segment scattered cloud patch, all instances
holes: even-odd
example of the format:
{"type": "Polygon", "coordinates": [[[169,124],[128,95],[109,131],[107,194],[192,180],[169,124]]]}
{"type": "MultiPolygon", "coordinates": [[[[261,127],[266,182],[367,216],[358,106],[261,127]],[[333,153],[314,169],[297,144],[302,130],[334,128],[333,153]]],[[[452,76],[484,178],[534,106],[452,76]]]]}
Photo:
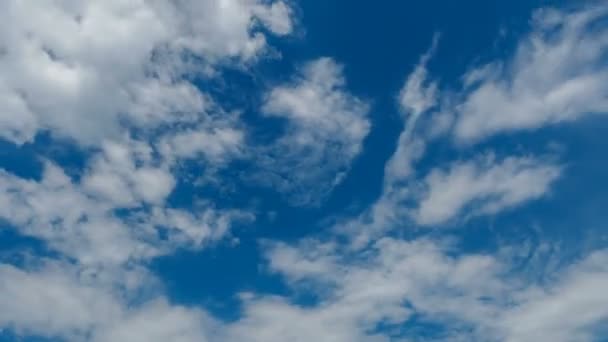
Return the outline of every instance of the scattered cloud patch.
{"type": "Polygon", "coordinates": [[[457,117],[454,128],[454,138],[461,142],[474,142],[497,133],[521,130],[532,130],[543,126],[576,119],[587,114],[608,112],[607,94],[608,74],[605,68],[605,57],[608,50],[608,31],[604,25],[595,25],[606,18],[607,10],[602,4],[574,12],[566,12],[550,9],[537,11],[532,22],[532,32],[519,42],[516,54],[506,61],[496,61],[470,70],[463,78],[466,87],[461,99],[454,107],[457,117]]]}
{"type": "Polygon", "coordinates": [[[258,23],[266,27],[270,33],[280,35],[289,34],[292,28],[290,10],[284,2],[248,1],[116,1],[96,1],[79,4],[70,1],[25,3],[18,1],[3,1],[0,20],[6,28],[0,35],[0,45],[3,49],[0,55],[0,120],[2,137],[16,143],[31,142],[39,131],[49,131],[57,136],[72,139],[84,145],[95,145],[106,139],[113,139],[121,134],[123,122],[136,126],[150,128],[165,123],[194,119],[203,110],[200,92],[184,76],[211,74],[220,63],[245,63],[254,59],[267,49],[265,33],[256,28],[258,23]],[[191,58],[199,59],[200,63],[192,64],[191,58]]]}
{"type": "Polygon", "coordinates": [[[267,171],[262,177],[266,178],[281,191],[287,193],[294,204],[319,204],[347,173],[353,160],[361,151],[363,141],[370,129],[371,125],[367,117],[369,105],[348,92],[343,74],[342,67],[330,58],[322,58],[307,64],[302,68],[301,73],[291,84],[283,85],[274,88],[268,93],[266,101],[262,109],[268,116],[285,119],[287,126],[284,136],[280,137],[270,149],[267,156],[259,156],[260,162],[267,171]]]}
{"type": "Polygon", "coordinates": [[[529,200],[538,198],[546,194],[552,184],[561,175],[561,167],[557,165],[532,158],[522,157],[510,157],[498,161],[492,156],[472,161],[458,162],[451,166],[448,170],[434,169],[425,177],[424,184],[427,189],[421,200],[415,216],[417,223],[421,225],[434,225],[444,223],[457,215],[464,209],[470,206],[468,215],[491,214],[496,213],[504,209],[518,205],[529,200]]]}

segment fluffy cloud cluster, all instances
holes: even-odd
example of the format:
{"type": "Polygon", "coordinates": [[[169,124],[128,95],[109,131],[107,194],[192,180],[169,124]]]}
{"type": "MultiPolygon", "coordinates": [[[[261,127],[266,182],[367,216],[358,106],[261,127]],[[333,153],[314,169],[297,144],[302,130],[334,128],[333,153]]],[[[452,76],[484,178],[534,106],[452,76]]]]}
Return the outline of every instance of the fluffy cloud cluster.
{"type": "Polygon", "coordinates": [[[2,172],[3,218],[26,234],[41,238],[71,257],[99,260],[107,259],[128,260],[132,254],[145,255],[158,240],[152,227],[162,224],[188,234],[200,244],[209,236],[219,236],[212,227],[218,222],[218,231],[226,232],[227,216],[210,208],[201,208],[201,214],[181,213],[166,202],[179,180],[175,173],[180,160],[201,157],[213,168],[238,154],[245,135],[234,113],[226,113],[213,99],[194,84],[196,78],[212,78],[223,65],[243,66],[268,53],[266,34],[285,35],[292,31],[291,9],[284,3],[250,0],[220,1],[79,1],[47,1],[32,3],[8,1],[0,5],[0,18],[4,28],[0,36],[0,136],[16,144],[32,143],[39,133],[47,132],[56,139],[70,142],[92,153],[77,180],[69,178],[60,167],[47,161],[41,181],[27,180],[2,172]],[[154,213],[144,222],[137,217],[141,212],[154,213]],[[115,211],[125,209],[134,211],[120,216],[115,211]],[[185,224],[189,229],[174,227],[175,222],[185,224]],[[139,243],[142,235],[147,243],[139,243]],[[79,253],[92,254],[86,258],[79,253]]]}
{"type": "Polygon", "coordinates": [[[58,166],[47,163],[41,181],[21,179],[4,171],[0,172],[0,202],[2,206],[0,216],[22,234],[40,239],[53,249],[83,265],[96,264],[122,264],[132,260],[140,260],[166,253],[179,246],[198,246],[210,240],[214,240],[227,233],[227,228],[234,219],[246,219],[248,215],[235,211],[219,211],[206,207],[189,210],[165,207],[161,204],[136,208],[129,212],[120,214],[117,210],[126,208],[136,202],[133,196],[141,196],[139,186],[143,188],[144,197],[153,194],[152,199],[157,200],[159,186],[165,194],[165,185],[159,185],[147,178],[138,179],[134,189],[122,184],[126,180],[107,174],[109,186],[98,189],[89,185],[74,183],[58,166]],[[164,240],[159,237],[160,230],[168,230],[168,235],[164,240]],[[112,187],[112,180],[122,183],[112,187]]]}
{"type": "Polygon", "coordinates": [[[136,289],[149,288],[154,279],[144,271],[131,270],[125,272],[103,269],[78,269],[62,263],[47,262],[29,270],[23,270],[10,265],[0,265],[0,302],[5,310],[0,315],[0,324],[14,330],[17,334],[27,336],[32,335],[71,341],[94,341],[98,342],[121,341],[180,341],[184,342],[207,341],[203,330],[207,323],[213,321],[200,310],[171,305],[163,298],[149,299],[146,304],[137,307],[129,305],[124,300],[125,296],[136,298],[136,289]],[[121,288],[114,286],[120,284],[121,288]]]}
{"type": "Polygon", "coordinates": [[[293,27],[292,10],[283,1],[236,0],[232,1],[44,1],[33,3],[6,1],[0,5],[0,108],[0,138],[17,145],[35,144],[38,134],[49,134],[54,144],[72,144],[86,155],[84,169],[68,172],[52,160],[43,159],[43,171],[39,179],[24,178],[4,170],[0,171],[0,216],[4,227],[41,241],[46,256],[24,254],[24,264],[1,264],[0,300],[3,310],[0,325],[20,335],[35,335],[73,341],[167,341],[201,341],[204,314],[200,311],[174,306],[152,285],[158,282],[143,266],[152,258],[168,254],[180,248],[200,248],[227,235],[234,220],[249,220],[251,215],[237,210],[219,209],[204,199],[188,208],[174,207],[168,200],[180,180],[179,169],[182,160],[196,158],[209,169],[218,168],[240,153],[244,133],[236,113],[227,112],[195,84],[198,80],[210,80],[218,76],[224,66],[244,68],[271,52],[265,36],[290,34],[293,27]]]}
{"type": "Polygon", "coordinates": [[[0,35],[0,99],[2,134],[3,138],[19,143],[31,141],[38,131],[45,131],[86,144],[96,144],[105,139],[120,135],[122,120],[142,128],[152,128],[165,123],[197,120],[205,108],[204,96],[183,76],[210,74],[219,63],[248,62],[263,53],[267,47],[263,27],[278,35],[290,33],[292,27],[289,8],[282,2],[269,3],[249,0],[225,1],[116,1],[80,2],[70,1],[49,1],[33,3],[6,0],[0,9],[4,29],[0,35]]]}

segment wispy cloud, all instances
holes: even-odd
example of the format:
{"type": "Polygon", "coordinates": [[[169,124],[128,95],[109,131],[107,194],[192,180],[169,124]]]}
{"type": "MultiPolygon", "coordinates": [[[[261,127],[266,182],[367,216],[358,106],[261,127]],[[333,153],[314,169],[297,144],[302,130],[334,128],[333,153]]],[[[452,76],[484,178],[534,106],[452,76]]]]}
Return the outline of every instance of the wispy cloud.
{"type": "Polygon", "coordinates": [[[536,12],[532,24],[532,32],[518,44],[516,55],[505,61],[498,60],[469,71],[464,77],[466,87],[454,109],[457,118],[454,127],[454,138],[461,142],[474,142],[496,133],[539,128],[546,125],[573,120],[587,114],[607,112],[608,74],[605,69],[605,58],[608,47],[608,30],[602,25],[597,25],[606,15],[606,6],[598,5],[574,12],[562,12],[555,10],[543,10],[536,12]]]}
{"type": "Polygon", "coordinates": [[[330,58],[322,58],[305,65],[293,83],[276,87],[271,90],[262,109],[266,115],[285,119],[287,126],[284,136],[280,137],[267,151],[262,150],[258,158],[264,172],[261,176],[287,195],[294,204],[318,204],[342,179],[348,171],[353,160],[361,151],[363,141],[370,129],[370,123],[367,117],[369,106],[363,101],[348,92],[343,74],[342,67],[330,58]]]}
{"type": "Polygon", "coordinates": [[[490,214],[518,205],[526,201],[540,197],[547,193],[550,186],[560,175],[561,168],[553,163],[525,157],[510,157],[498,162],[493,156],[488,156],[479,160],[456,163],[446,171],[439,169],[433,169],[425,178],[423,185],[426,189],[420,200],[420,204],[415,214],[416,221],[422,225],[441,224],[453,218],[466,208],[469,215],[490,214]]]}

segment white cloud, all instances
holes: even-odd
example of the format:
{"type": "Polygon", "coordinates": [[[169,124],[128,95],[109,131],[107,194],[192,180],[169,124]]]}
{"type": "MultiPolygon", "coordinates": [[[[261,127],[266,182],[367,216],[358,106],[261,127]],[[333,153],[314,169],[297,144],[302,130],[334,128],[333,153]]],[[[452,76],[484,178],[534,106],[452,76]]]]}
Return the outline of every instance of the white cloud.
{"type": "Polygon", "coordinates": [[[367,104],[347,92],[341,66],[329,58],[322,58],[308,64],[303,68],[302,73],[292,84],[279,86],[271,90],[264,105],[263,110],[267,115],[287,119],[287,131],[271,148],[269,157],[259,157],[264,168],[268,170],[266,177],[281,191],[285,191],[295,204],[308,204],[318,202],[324,198],[342,179],[354,158],[360,153],[363,140],[369,132],[370,124],[366,116],[369,108],[367,104]]]}
{"type": "Polygon", "coordinates": [[[207,205],[195,205],[187,212],[183,209],[166,207],[162,202],[155,206],[155,201],[166,195],[166,185],[158,184],[157,178],[147,179],[136,172],[138,179],[131,179],[132,173],[116,175],[111,173],[105,176],[106,183],[119,182],[117,186],[91,187],[89,179],[85,177],[82,184],[73,181],[57,166],[47,163],[40,181],[22,179],[4,171],[0,171],[0,218],[12,225],[19,233],[37,238],[45,242],[52,250],[86,265],[97,264],[122,264],[132,261],[140,261],[171,252],[176,248],[199,248],[207,242],[215,241],[228,234],[232,223],[237,220],[251,219],[249,213],[233,210],[220,210],[207,205]],[[168,236],[164,240],[159,237],[159,229],[168,230],[168,236]],[[152,200],[150,208],[140,208],[147,200],[152,200]],[[122,214],[116,213],[117,209],[130,209],[122,214]],[[132,180],[136,185],[129,184],[132,180]]]}
{"type": "Polygon", "coordinates": [[[271,31],[277,34],[282,35],[290,34],[293,29],[292,14],[292,10],[287,6],[285,2],[275,2],[268,6],[260,5],[253,8],[253,12],[265,25],[269,27],[271,31]]]}
{"type": "Polygon", "coordinates": [[[59,338],[66,341],[92,341],[99,342],[122,341],[175,341],[192,342],[206,341],[207,327],[212,328],[213,322],[203,311],[170,304],[165,298],[157,294],[154,285],[157,281],[148,273],[126,268],[113,269],[78,267],[68,264],[41,260],[41,264],[28,270],[20,269],[8,264],[0,264],[0,304],[4,308],[0,314],[0,325],[11,328],[18,336],[40,336],[50,338],[59,338]],[[130,303],[125,298],[135,298],[137,293],[150,292],[150,298],[143,298],[143,303],[130,303]],[[129,289],[130,284],[135,288],[129,289]]]}
{"type": "Polygon", "coordinates": [[[218,125],[218,127],[202,127],[184,130],[173,135],[169,135],[159,143],[159,149],[163,155],[168,159],[176,158],[183,159],[191,159],[201,156],[212,162],[213,165],[218,164],[227,159],[242,154],[244,139],[244,135],[243,131],[237,128],[228,126],[224,127],[218,125]]]}
{"type": "Polygon", "coordinates": [[[226,237],[230,232],[232,225],[236,222],[249,222],[254,220],[254,216],[249,212],[238,210],[218,210],[210,206],[204,206],[200,207],[195,205],[193,209],[187,210],[183,209],[165,208],[156,207],[149,212],[144,212],[138,216],[143,217],[142,222],[153,227],[162,227],[170,230],[167,239],[169,251],[173,248],[185,247],[198,248],[204,247],[207,244],[214,242],[226,237]]]}
{"type": "Polygon", "coordinates": [[[408,241],[383,238],[372,243],[368,249],[353,253],[341,249],[334,244],[307,242],[295,247],[279,244],[271,248],[268,256],[271,269],[287,278],[295,294],[302,292],[315,297],[312,303],[300,304],[284,297],[243,294],[245,309],[240,321],[224,327],[224,338],[237,341],[390,341],[425,341],[416,325],[423,323],[437,324],[445,330],[436,330],[428,339],[434,341],[584,341],[603,336],[608,332],[600,329],[600,324],[608,319],[604,290],[608,276],[606,266],[606,251],[599,251],[554,272],[537,274],[541,281],[531,280],[511,272],[509,258],[485,255],[455,255],[449,246],[423,239],[408,241]],[[377,330],[379,323],[389,328],[377,330]]]}
{"type": "Polygon", "coordinates": [[[400,208],[400,203],[412,197],[412,192],[409,188],[409,184],[416,175],[415,163],[423,156],[427,148],[427,142],[425,137],[419,135],[417,129],[420,119],[424,120],[424,115],[438,105],[438,87],[437,82],[429,80],[428,75],[427,65],[436,50],[440,35],[436,34],[430,47],[420,60],[406,80],[399,94],[398,101],[400,109],[403,115],[403,128],[397,142],[396,150],[385,165],[382,195],[373,206],[354,222],[349,222],[344,225],[348,231],[357,230],[367,230],[366,234],[357,233],[358,243],[366,243],[369,238],[383,231],[394,221],[404,217],[407,211],[405,208],[400,208]]]}
{"type": "Polygon", "coordinates": [[[411,73],[407,78],[399,94],[398,100],[400,109],[404,115],[404,127],[399,137],[396,150],[385,166],[385,173],[384,188],[385,193],[390,192],[392,187],[397,183],[406,179],[412,175],[413,171],[413,163],[423,154],[427,142],[414,135],[417,124],[422,115],[437,106],[438,96],[437,82],[429,80],[427,66],[428,62],[432,57],[436,50],[440,35],[436,34],[433,39],[432,45],[426,53],[421,57],[419,62],[411,73]]]}
{"type": "Polygon", "coordinates": [[[608,284],[608,270],[607,266],[608,256],[607,251],[597,251],[584,259],[570,266],[552,283],[547,287],[533,287],[520,294],[521,302],[518,306],[507,311],[498,325],[506,332],[506,341],[587,341],[596,340],[608,332],[600,326],[608,320],[608,297],[604,294],[608,284]]]}
{"type": "Polygon", "coordinates": [[[496,162],[494,157],[490,156],[479,160],[456,163],[447,170],[435,169],[425,178],[424,184],[427,189],[421,200],[415,216],[418,223],[422,225],[441,224],[456,216],[469,205],[474,207],[469,209],[473,215],[495,213],[502,210],[542,196],[547,192],[551,184],[559,177],[561,172],[560,167],[555,165],[531,158],[519,157],[511,157],[496,162]]]}
{"type": "Polygon", "coordinates": [[[439,40],[439,36],[437,33],[433,38],[432,44],[428,51],[422,56],[419,63],[408,77],[404,85],[399,94],[399,105],[404,112],[412,116],[417,116],[433,107],[437,105],[438,95],[437,83],[434,81],[428,81],[427,63],[436,51],[439,40]]]}
{"type": "Polygon", "coordinates": [[[148,145],[134,141],[130,141],[125,144],[107,142],[103,144],[101,156],[94,159],[91,163],[89,172],[84,176],[83,183],[84,188],[90,193],[111,201],[118,207],[125,207],[147,203],[162,204],[173,189],[175,182],[174,177],[169,170],[161,165],[156,165],[152,155],[152,150],[148,145]]]}
{"type": "Polygon", "coordinates": [[[152,253],[149,248],[134,240],[128,228],[115,218],[107,214],[114,208],[107,202],[93,200],[78,188],[60,168],[47,163],[41,182],[22,179],[2,171],[0,175],[0,217],[14,226],[20,233],[38,238],[48,243],[49,247],[84,263],[98,262],[109,263],[124,262],[132,256],[140,256],[152,253]]]}
{"type": "Polygon", "coordinates": [[[177,306],[172,306],[163,299],[146,304],[146,305],[125,315],[124,319],[116,322],[113,326],[96,332],[92,341],[97,342],[129,341],[138,342],[162,342],[166,341],[187,342],[203,342],[210,341],[206,336],[208,332],[204,331],[208,328],[212,327],[211,320],[200,310],[177,306]]]}
{"type": "Polygon", "coordinates": [[[20,335],[35,335],[48,337],[65,336],[75,340],[79,337],[82,341],[86,333],[100,323],[100,317],[116,317],[120,312],[121,308],[110,294],[78,282],[77,276],[51,266],[41,270],[28,272],[5,264],[0,264],[0,305],[4,308],[0,314],[0,325],[12,328],[20,335]]]}
{"type": "Polygon", "coordinates": [[[457,315],[461,309],[460,305],[467,304],[465,316],[482,317],[493,310],[478,297],[500,293],[503,286],[492,277],[500,268],[490,257],[472,256],[457,259],[445,256],[440,247],[428,241],[405,242],[386,238],[377,241],[367,250],[355,255],[349,255],[323,244],[306,243],[299,247],[278,245],[269,253],[269,261],[273,270],[285,275],[292,283],[295,292],[314,293],[317,297],[315,304],[297,305],[285,298],[256,296],[245,299],[246,308],[243,319],[229,329],[230,340],[247,341],[308,341],[312,340],[331,341],[383,341],[396,340],[399,336],[392,336],[390,330],[376,330],[379,324],[394,325],[406,324],[414,315],[427,313],[457,315]],[[292,255],[285,261],[285,255],[292,255]]]}
{"type": "Polygon", "coordinates": [[[607,89],[608,73],[605,69],[604,58],[608,49],[608,30],[599,23],[607,17],[608,7],[598,3],[571,11],[551,9],[543,9],[535,12],[530,33],[518,41],[515,54],[473,68],[462,76],[462,88],[438,92],[437,80],[429,79],[426,63],[436,50],[437,35],[430,50],[422,56],[420,63],[410,75],[399,95],[398,101],[401,109],[409,116],[406,131],[413,130],[420,114],[430,111],[428,134],[430,138],[449,131],[457,143],[473,143],[490,136],[504,132],[535,129],[548,125],[574,120],[589,114],[608,112],[607,89]]]}
{"type": "Polygon", "coordinates": [[[286,278],[294,294],[303,293],[316,299],[306,305],[285,297],[266,294],[242,294],[243,310],[240,319],[230,322],[219,322],[203,310],[171,304],[154,290],[141,302],[129,304],[124,298],[133,298],[133,293],[149,292],[156,280],[143,270],[85,267],[47,261],[25,270],[6,264],[0,265],[0,303],[5,309],[0,314],[0,325],[9,327],[19,334],[58,337],[70,341],[162,341],[168,339],[178,341],[308,341],[312,339],[323,341],[401,341],[422,340],[415,326],[421,322],[443,326],[431,340],[538,341],[574,341],[603,336],[598,326],[608,318],[604,291],[608,278],[607,251],[597,251],[568,266],[549,273],[539,273],[540,281],[532,281],[511,272],[509,258],[485,255],[455,255],[451,246],[424,239],[409,241],[383,237],[361,251],[342,250],[338,244],[309,241],[296,246],[270,243],[268,253],[269,268],[286,278]],[[379,324],[389,328],[377,330],[379,324]]]}
{"type": "Polygon", "coordinates": [[[224,62],[248,62],[266,50],[265,34],[257,29],[257,22],[267,26],[270,32],[281,35],[291,32],[291,12],[284,3],[252,0],[158,1],[129,1],[123,0],[78,2],[70,1],[25,2],[10,0],[0,4],[0,20],[5,28],[0,35],[0,111],[1,136],[16,143],[30,142],[37,132],[47,130],[58,136],[73,139],[82,144],[95,145],[103,140],[117,138],[123,130],[123,122],[147,128],[164,123],[183,120],[203,111],[200,92],[181,76],[185,73],[201,74],[224,62]],[[195,68],[188,60],[188,55],[201,59],[195,68]]]}
{"type": "Polygon", "coordinates": [[[0,264],[0,304],[5,310],[0,315],[0,325],[23,335],[56,337],[70,341],[202,341],[206,339],[202,326],[207,316],[203,311],[171,305],[162,295],[145,298],[153,277],[140,281],[140,271],[151,258],[170,253],[179,248],[201,248],[228,235],[234,220],[251,219],[251,215],[239,210],[222,210],[198,198],[189,210],[172,207],[167,201],[180,177],[176,172],[180,161],[204,156],[209,168],[217,168],[241,152],[244,134],[236,114],[226,112],[193,83],[194,78],[216,78],[218,69],[226,65],[243,67],[269,52],[266,34],[286,35],[293,29],[292,11],[285,2],[260,0],[148,1],[46,1],[31,3],[9,0],[0,4],[0,19],[4,28],[0,33],[0,138],[19,144],[31,142],[39,132],[50,132],[56,143],[67,138],[87,153],[86,166],[72,178],[51,161],[45,161],[41,180],[25,179],[0,169],[0,219],[20,234],[40,240],[56,260],[50,261],[37,256],[30,256],[39,266],[0,264]]]}
{"type": "Polygon", "coordinates": [[[533,21],[533,29],[527,38],[520,41],[515,56],[505,62],[497,61],[471,70],[464,77],[467,88],[454,108],[458,115],[454,128],[454,137],[461,142],[473,142],[482,138],[505,131],[533,129],[547,125],[576,119],[587,114],[608,112],[608,73],[605,69],[605,56],[608,49],[608,30],[598,23],[606,18],[608,7],[599,3],[582,10],[571,12],[562,12],[555,10],[542,10],[537,12],[533,21]]]}
{"type": "Polygon", "coordinates": [[[159,80],[150,80],[145,83],[136,85],[131,88],[130,94],[132,102],[126,111],[136,127],[151,129],[164,124],[170,124],[174,122],[187,123],[196,123],[208,112],[213,103],[211,99],[205,96],[196,88],[190,83],[183,81],[173,83],[159,80]]]}
{"type": "Polygon", "coordinates": [[[397,150],[387,165],[385,179],[385,186],[411,177],[412,163],[421,156],[426,145],[440,134],[450,132],[458,142],[474,142],[485,137],[506,131],[538,128],[545,125],[575,119],[587,114],[608,112],[607,89],[608,79],[603,60],[608,48],[608,31],[598,23],[606,17],[608,9],[604,4],[596,4],[573,11],[560,11],[553,9],[545,9],[535,12],[532,23],[532,31],[518,42],[516,53],[512,56],[476,67],[463,75],[463,89],[459,91],[449,91],[439,92],[436,80],[430,79],[426,64],[436,51],[438,36],[434,37],[432,46],[421,58],[420,62],[407,79],[398,97],[400,108],[406,116],[405,127],[400,138],[397,150]],[[419,132],[415,132],[421,121],[425,125],[419,132]],[[428,118],[420,120],[426,112],[428,118]]]}
{"type": "Polygon", "coordinates": [[[180,246],[201,247],[207,240],[216,240],[228,233],[232,220],[246,215],[239,211],[220,211],[209,205],[196,206],[191,214],[165,203],[179,179],[176,169],[181,159],[204,156],[207,169],[217,168],[241,152],[244,134],[236,114],[225,112],[213,99],[196,87],[192,80],[197,77],[214,77],[216,69],[227,64],[245,65],[268,52],[266,34],[286,35],[293,29],[292,11],[285,2],[251,0],[159,1],[47,1],[28,3],[10,0],[0,4],[0,19],[6,28],[0,34],[0,137],[17,144],[31,142],[40,131],[48,131],[55,137],[72,139],[89,154],[84,168],[73,181],[60,167],[47,162],[41,181],[22,179],[2,170],[0,177],[0,200],[3,204],[0,216],[22,233],[46,241],[53,250],[83,263],[121,263],[149,258],[180,246]],[[160,241],[158,232],[161,228],[170,230],[169,241],[160,241]]]}

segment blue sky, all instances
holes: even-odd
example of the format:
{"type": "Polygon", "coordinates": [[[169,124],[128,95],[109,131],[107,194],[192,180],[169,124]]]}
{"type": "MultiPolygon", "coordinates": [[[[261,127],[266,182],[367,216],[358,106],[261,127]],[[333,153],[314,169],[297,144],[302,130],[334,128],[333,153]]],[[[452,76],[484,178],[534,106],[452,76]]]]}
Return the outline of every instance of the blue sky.
{"type": "Polygon", "coordinates": [[[523,1],[405,2],[260,0],[25,2],[9,0],[0,5],[0,222],[0,341],[208,341],[265,342],[284,341],[371,342],[388,341],[608,341],[608,235],[606,231],[608,194],[606,144],[608,101],[608,7],[603,2],[523,1]]]}

